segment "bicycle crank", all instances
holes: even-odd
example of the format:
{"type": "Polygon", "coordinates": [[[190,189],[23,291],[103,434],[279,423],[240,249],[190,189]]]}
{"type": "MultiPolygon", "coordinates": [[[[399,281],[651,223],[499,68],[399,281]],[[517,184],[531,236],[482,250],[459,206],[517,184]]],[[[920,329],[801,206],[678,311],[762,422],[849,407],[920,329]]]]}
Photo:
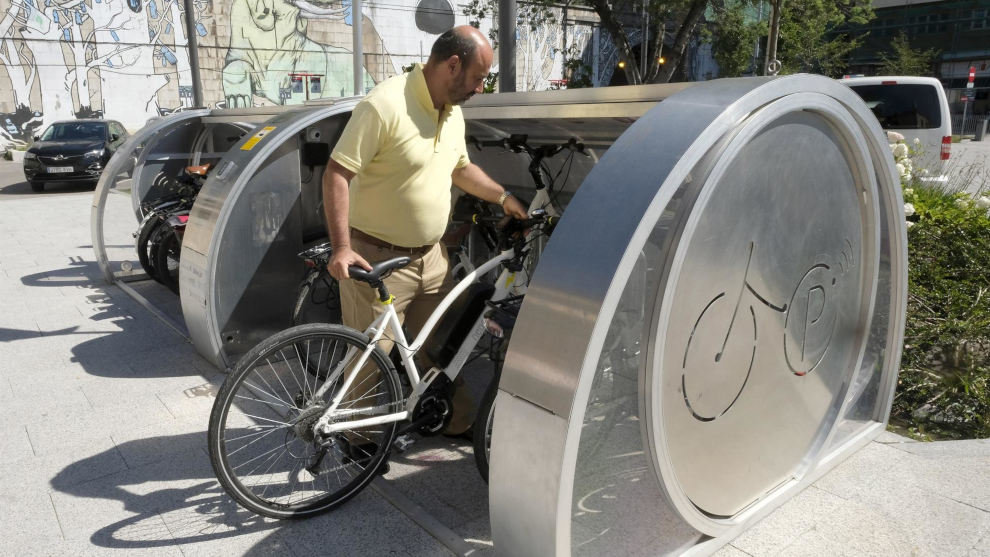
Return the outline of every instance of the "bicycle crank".
{"type": "Polygon", "coordinates": [[[411,422],[401,428],[398,434],[402,435],[411,431],[415,431],[424,436],[433,436],[442,432],[449,423],[452,416],[452,404],[449,397],[437,394],[429,394],[421,399],[414,412],[411,422]]]}

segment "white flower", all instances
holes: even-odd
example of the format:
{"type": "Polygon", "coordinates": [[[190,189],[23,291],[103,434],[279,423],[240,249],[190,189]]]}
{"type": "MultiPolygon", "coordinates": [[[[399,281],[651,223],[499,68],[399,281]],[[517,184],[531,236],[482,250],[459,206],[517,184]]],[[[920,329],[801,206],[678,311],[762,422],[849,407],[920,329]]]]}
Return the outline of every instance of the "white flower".
{"type": "Polygon", "coordinates": [[[910,228],[915,225],[915,223],[911,221],[905,221],[906,227],[906,228],[910,228]]]}
{"type": "Polygon", "coordinates": [[[908,154],[908,149],[907,144],[899,143],[894,146],[893,151],[895,158],[900,159],[906,157],[908,154]]]}
{"type": "Polygon", "coordinates": [[[903,192],[905,197],[913,196],[914,192],[913,188],[905,188],[903,192]]]}
{"type": "Polygon", "coordinates": [[[956,199],[955,204],[958,208],[962,208],[964,209],[970,206],[970,201],[963,197],[959,197],[961,198],[956,199]]]}
{"type": "Polygon", "coordinates": [[[895,163],[895,167],[898,173],[898,175],[902,176],[906,173],[906,169],[903,164],[899,163],[895,163]]]}
{"type": "Polygon", "coordinates": [[[903,135],[898,132],[888,131],[886,132],[888,141],[895,142],[903,141],[905,139],[903,135]]]}
{"type": "Polygon", "coordinates": [[[920,146],[921,144],[920,138],[915,137],[913,141],[914,146],[920,146]]]}
{"type": "Polygon", "coordinates": [[[985,196],[981,196],[975,201],[978,208],[985,209],[990,208],[990,197],[985,196]]]}
{"type": "Polygon", "coordinates": [[[909,171],[913,169],[913,163],[911,159],[909,158],[905,158],[901,161],[905,168],[909,171]]]}
{"type": "Polygon", "coordinates": [[[905,203],[904,206],[904,210],[905,216],[911,216],[915,214],[916,212],[915,208],[912,203],[905,203]]]}
{"type": "Polygon", "coordinates": [[[918,172],[916,172],[922,176],[927,176],[929,173],[928,169],[923,168],[919,169],[918,172]]]}

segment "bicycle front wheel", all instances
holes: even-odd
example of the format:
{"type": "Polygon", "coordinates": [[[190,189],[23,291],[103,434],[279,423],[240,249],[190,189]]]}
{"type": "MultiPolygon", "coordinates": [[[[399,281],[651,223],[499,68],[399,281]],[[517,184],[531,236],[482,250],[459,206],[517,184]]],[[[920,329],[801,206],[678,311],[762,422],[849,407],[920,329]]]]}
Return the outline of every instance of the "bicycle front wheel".
{"type": "MultiPolygon", "coordinates": [[[[210,418],[208,440],[211,463],[221,485],[240,505],[256,513],[273,518],[301,518],[332,510],[362,490],[384,463],[398,426],[395,421],[336,432],[325,436],[316,431],[315,425],[369,343],[367,336],[340,325],[312,324],[290,328],[266,339],[240,359],[218,393],[210,418]],[[311,374],[314,366],[320,373],[311,374]]],[[[331,417],[331,423],[385,416],[402,410],[402,393],[394,367],[380,349],[375,348],[331,417]]]]}

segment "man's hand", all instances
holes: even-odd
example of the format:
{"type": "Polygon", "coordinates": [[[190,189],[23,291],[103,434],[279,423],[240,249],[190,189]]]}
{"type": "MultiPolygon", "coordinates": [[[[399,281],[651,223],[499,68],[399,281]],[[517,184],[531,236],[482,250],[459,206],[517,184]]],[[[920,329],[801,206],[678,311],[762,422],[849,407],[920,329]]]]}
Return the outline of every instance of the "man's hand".
{"type": "Polygon", "coordinates": [[[351,265],[355,265],[370,271],[371,267],[365,259],[349,247],[341,247],[334,250],[331,260],[328,266],[328,270],[332,277],[339,281],[345,280],[350,278],[348,268],[351,265]]]}
{"type": "Polygon", "coordinates": [[[516,219],[522,220],[528,218],[527,210],[519,200],[514,196],[510,195],[505,200],[502,206],[505,214],[511,216],[516,219]]]}

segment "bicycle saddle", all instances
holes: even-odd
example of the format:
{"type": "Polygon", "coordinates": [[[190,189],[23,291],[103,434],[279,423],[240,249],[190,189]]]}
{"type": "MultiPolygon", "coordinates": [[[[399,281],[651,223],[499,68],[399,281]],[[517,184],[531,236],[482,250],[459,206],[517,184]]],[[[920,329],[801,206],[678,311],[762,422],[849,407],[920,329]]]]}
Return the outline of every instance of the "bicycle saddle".
{"type": "Polygon", "coordinates": [[[357,266],[349,266],[348,271],[351,278],[368,283],[373,286],[381,283],[382,278],[392,271],[408,265],[411,261],[411,257],[399,257],[373,264],[371,270],[367,271],[357,266]]]}

